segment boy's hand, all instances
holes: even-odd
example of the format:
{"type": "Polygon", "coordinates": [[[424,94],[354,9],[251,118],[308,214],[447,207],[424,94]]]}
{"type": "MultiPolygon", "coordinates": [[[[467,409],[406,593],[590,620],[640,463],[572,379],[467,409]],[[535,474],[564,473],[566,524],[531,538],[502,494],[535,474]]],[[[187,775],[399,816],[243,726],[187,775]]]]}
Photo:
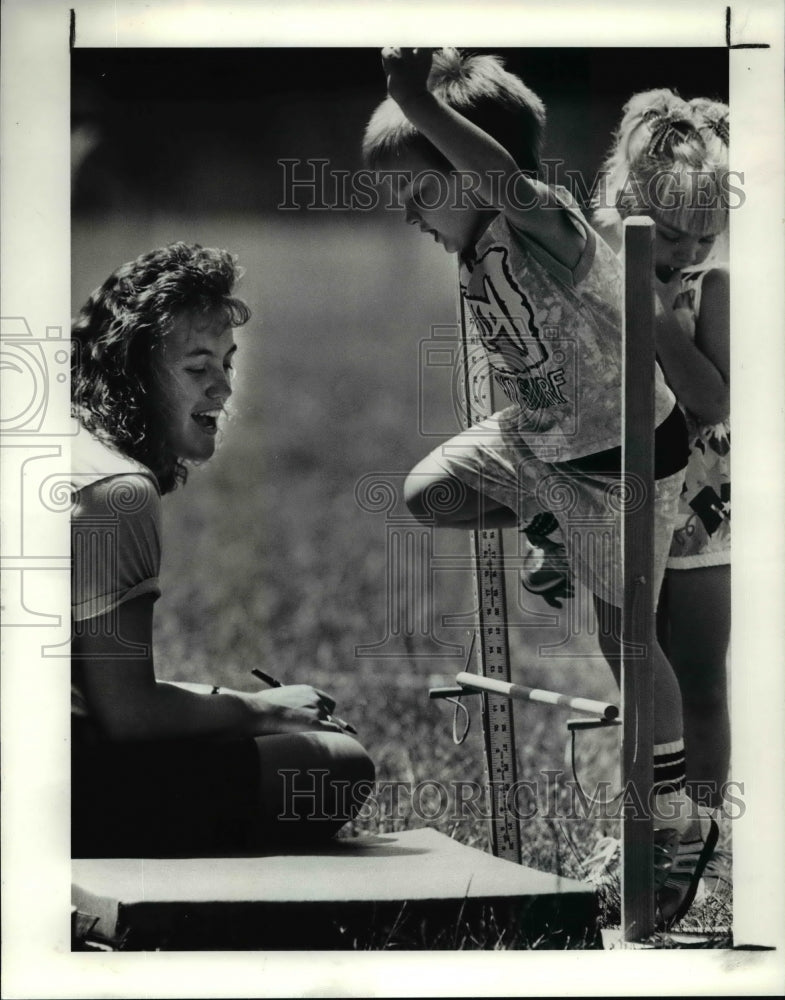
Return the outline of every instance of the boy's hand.
{"type": "Polygon", "coordinates": [[[395,47],[386,47],[381,52],[383,66],[387,79],[387,92],[401,107],[408,101],[427,92],[427,82],[431,67],[433,50],[428,48],[403,49],[395,47]]]}

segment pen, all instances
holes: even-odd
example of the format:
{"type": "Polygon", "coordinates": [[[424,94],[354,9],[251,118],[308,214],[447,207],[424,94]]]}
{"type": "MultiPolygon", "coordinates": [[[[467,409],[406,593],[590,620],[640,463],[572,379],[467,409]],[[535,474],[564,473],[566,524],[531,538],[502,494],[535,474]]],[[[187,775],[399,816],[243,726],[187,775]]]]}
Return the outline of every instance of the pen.
{"type": "MultiPolygon", "coordinates": [[[[270,687],[274,688],[283,687],[282,682],[258,668],[253,668],[250,673],[261,680],[270,687]]],[[[357,731],[352,725],[336,716],[328,716],[328,721],[331,721],[347,732],[356,735],[357,731]]]]}
{"type": "Polygon", "coordinates": [[[281,682],[257,668],[252,668],[251,673],[265,683],[270,687],[275,688],[283,686],[281,682]]]}

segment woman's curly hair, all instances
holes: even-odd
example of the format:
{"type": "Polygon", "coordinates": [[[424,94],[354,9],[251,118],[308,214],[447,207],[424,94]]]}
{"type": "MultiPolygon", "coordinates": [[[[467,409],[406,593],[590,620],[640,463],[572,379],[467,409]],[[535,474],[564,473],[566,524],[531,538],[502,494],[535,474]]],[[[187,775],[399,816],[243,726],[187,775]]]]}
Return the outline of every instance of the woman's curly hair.
{"type": "Polygon", "coordinates": [[[251,314],[246,304],[232,295],[234,285],[243,273],[236,263],[236,257],[225,250],[180,242],[151,251],[119,267],[87,300],[72,328],[72,412],[84,427],[112,447],[149,468],[157,478],[162,493],[169,492],[188,478],[184,461],[168,447],[163,430],[163,409],[156,390],[158,382],[157,360],[163,339],[181,315],[223,315],[230,326],[246,324],[251,314]]]}

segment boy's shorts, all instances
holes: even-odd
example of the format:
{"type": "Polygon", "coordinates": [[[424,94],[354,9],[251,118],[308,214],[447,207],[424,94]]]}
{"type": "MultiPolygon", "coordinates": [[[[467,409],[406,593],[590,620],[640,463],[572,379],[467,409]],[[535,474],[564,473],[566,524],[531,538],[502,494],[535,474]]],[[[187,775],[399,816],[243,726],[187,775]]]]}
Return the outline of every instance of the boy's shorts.
{"type": "MultiPolygon", "coordinates": [[[[570,467],[568,462],[550,463],[534,455],[501,411],[447,441],[429,456],[450,476],[516,512],[521,525],[526,526],[538,512],[550,511],[560,523],[572,574],[593,593],[607,603],[620,607],[623,603],[620,480],[619,474],[588,473],[570,467]]],[[[684,474],[682,470],[655,482],[653,597],[656,606],[670,546],[684,474]]]]}

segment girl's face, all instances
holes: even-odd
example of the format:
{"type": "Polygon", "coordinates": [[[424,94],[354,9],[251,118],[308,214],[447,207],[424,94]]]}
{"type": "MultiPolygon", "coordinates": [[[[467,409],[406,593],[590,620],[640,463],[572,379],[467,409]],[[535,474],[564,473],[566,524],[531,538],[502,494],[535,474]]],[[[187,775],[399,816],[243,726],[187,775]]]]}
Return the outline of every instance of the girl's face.
{"type": "Polygon", "coordinates": [[[677,271],[696,266],[704,262],[713,248],[716,240],[723,230],[725,226],[707,232],[691,231],[681,228],[665,216],[652,213],[651,216],[655,223],[655,268],[660,279],[666,281],[677,271]]]}
{"type": "Polygon", "coordinates": [[[166,444],[179,459],[205,461],[213,455],[219,421],[231,392],[232,359],[236,350],[232,329],[220,313],[205,317],[182,314],[162,342],[157,390],[159,409],[164,416],[166,444]]]}

